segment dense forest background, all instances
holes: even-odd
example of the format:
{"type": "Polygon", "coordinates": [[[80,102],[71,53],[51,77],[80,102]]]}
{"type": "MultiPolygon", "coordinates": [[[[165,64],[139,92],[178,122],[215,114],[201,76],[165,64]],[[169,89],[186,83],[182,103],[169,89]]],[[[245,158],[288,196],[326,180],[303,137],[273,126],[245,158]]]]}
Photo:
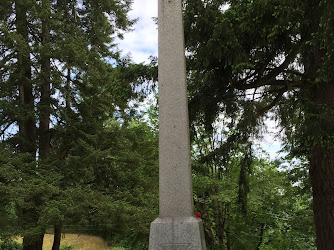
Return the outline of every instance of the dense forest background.
{"type": "MultiPolygon", "coordinates": [[[[61,234],[65,232],[87,233],[99,236],[114,245],[130,249],[148,249],[149,225],[158,215],[158,136],[157,59],[153,57],[150,64],[134,64],[128,56],[122,57],[114,43],[116,38],[131,30],[135,21],[126,16],[131,6],[130,0],[3,0],[0,6],[0,238],[4,242],[16,236],[23,237],[23,250],[42,250],[44,233],[54,232],[53,250],[60,249],[61,234]],[[145,101],[145,112],[139,112],[137,107],[145,101]]],[[[187,56],[189,102],[195,211],[202,213],[208,249],[334,249],[333,197],[334,192],[333,115],[333,40],[334,20],[331,14],[333,3],[328,1],[236,0],[186,0],[183,5],[187,56]],[[258,143],[265,134],[265,123],[271,119],[279,123],[279,133],[286,157],[272,160],[258,143]]]]}

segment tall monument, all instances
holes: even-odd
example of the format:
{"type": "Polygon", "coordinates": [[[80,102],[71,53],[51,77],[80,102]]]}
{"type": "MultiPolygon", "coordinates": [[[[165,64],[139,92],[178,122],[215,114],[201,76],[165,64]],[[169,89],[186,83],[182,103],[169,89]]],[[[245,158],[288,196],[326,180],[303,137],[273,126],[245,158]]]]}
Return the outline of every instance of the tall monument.
{"type": "Polygon", "coordinates": [[[182,0],[159,0],[158,8],[159,60],[159,69],[158,73],[159,81],[159,217],[151,223],[149,250],[202,250],[206,249],[202,220],[194,216],[192,185],[192,177],[190,159],[190,147],[189,124],[186,79],[185,50],[182,5],[182,0]]]}

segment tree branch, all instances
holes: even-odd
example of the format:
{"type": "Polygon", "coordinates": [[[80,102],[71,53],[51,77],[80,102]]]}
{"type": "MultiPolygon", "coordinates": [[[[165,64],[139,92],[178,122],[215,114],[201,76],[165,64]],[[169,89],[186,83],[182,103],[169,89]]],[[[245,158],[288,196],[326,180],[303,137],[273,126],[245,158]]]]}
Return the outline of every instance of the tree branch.
{"type": "Polygon", "coordinates": [[[264,81],[260,81],[254,82],[250,84],[239,84],[237,85],[231,84],[232,87],[234,87],[239,90],[246,90],[260,87],[267,86],[282,86],[292,88],[301,87],[299,88],[304,88],[308,87],[309,84],[305,81],[303,80],[295,81],[283,80],[279,80],[273,79],[273,80],[262,82],[264,81]]]}
{"type": "Polygon", "coordinates": [[[267,106],[263,108],[258,110],[258,111],[255,113],[259,116],[270,110],[271,108],[275,106],[283,95],[288,89],[289,88],[285,87],[279,90],[277,95],[273,101],[267,106]]]}
{"type": "MultiPolygon", "coordinates": [[[[240,81],[235,82],[231,82],[231,86],[234,87],[239,90],[244,90],[256,88],[267,85],[274,86],[279,86],[300,87],[305,87],[305,81],[303,85],[302,80],[297,83],[291,84],[291,81],[285,80],[278,80],[276,79],[278,75],[284,72],[292,73],[292,71],[287,69],[287,68],[295,58],[298,53],[298,45],[294,50],[293,49],[285,59],[284,62],[277,67],[271,70],[268,74],[263,76],[259,79],[255,81],[252,83],[246,84],[245,80],[250,79],[248,75],[247,78],[240,81]]],[[[254,76],[256,74],[252,73],[250,76],[254,76]]],[[[257,72],[263,74],[263,70],[262,72],[257,72]]],[[[296,72],[293,73],[296,74],[296,72]]]]}
{"type": "Polygon", "coordinates": [[[3,130],[0,131],[0,136],[2,136],[6,131],[15,121],[11,121],[13,122],[8,123],[3,130]]]}
{"type": "Polygon", "coordinates": [[[285,59],[283,63],[279,66],[272,70],[271,70],[269,74],[265,76],[264,77],[262,80],[265,81],[269,80],[274,79],[287,68],[290,64],[295,58],[298,52],[298,47],[296,48],[290,52],[290,53],[285,59]]]}

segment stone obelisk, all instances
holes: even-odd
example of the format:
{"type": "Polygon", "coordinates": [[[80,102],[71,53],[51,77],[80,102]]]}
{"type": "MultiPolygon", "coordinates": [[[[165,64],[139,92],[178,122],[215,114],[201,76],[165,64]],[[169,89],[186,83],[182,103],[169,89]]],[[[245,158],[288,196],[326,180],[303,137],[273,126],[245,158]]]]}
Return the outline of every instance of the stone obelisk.
{"type": "Polygon", "coordinates": [[[184,34],[182,6],[182,0],[159,0],[158,11],[158,23],[159,45],[158,57],[159,67],[158,71],[159,85],[159,217],[151,223],[150,241],[149,250],[206,250],[202,220],[194,216],[192,186],[192,177],[190,159],[190,148],[189,125],[187,94],[184,34]]]}

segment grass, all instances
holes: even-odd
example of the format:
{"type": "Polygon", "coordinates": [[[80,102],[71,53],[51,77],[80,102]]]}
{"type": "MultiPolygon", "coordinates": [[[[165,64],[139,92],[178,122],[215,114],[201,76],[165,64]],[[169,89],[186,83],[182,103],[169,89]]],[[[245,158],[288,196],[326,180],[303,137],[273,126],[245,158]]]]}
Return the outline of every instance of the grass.
{"type": "MultiPolygon", "coordinates": [[[[67,233],[62,235],[61,241],[61,245],[74,246],[73,250],[123,250],[123,248],[112,247],[107,245],[105,241],[101,238],[100,237],[82,234],[67,234],[67,233]]],[[[44,239],[43,246],[43,250],[48,250],[52,249],[53,239],[54,235],[52,234],[45,234],[44,239]]],[[[17,240],[22,243],[22,239],[17,240]]]]}

